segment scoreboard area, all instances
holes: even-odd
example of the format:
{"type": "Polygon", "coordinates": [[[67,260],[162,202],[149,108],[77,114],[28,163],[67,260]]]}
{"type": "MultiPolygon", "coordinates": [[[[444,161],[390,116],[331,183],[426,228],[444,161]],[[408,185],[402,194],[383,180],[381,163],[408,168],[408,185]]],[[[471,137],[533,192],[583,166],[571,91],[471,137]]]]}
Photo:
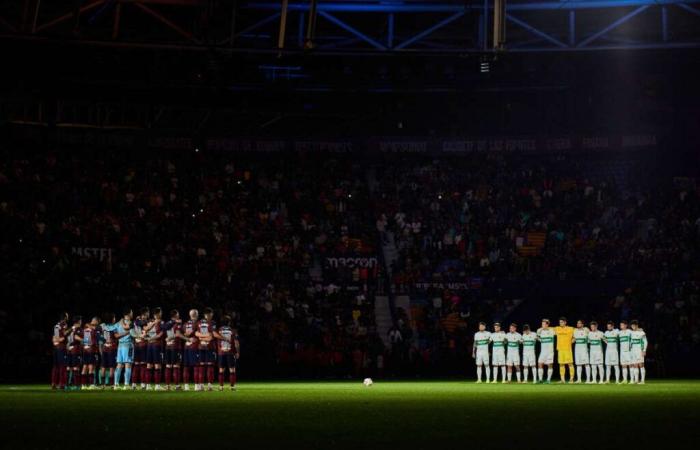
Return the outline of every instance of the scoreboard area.
{"type": "Polygon", "coordinates": [[[535,447],[592,448],[628,447],[657,448],[697,443],[700,438],[700,381],[647,381],[647,385],[476,384],[472,381],[376,381],[368,388],[360,380],[349,382],[242,382],[237,391],[209,392],[97,391],[58,392],[38,385],[4,385],[0,387],[0,418],[3,448],[60,448],[75,447],[132,449],[137,448],[201,448],[212,445],[222,445],[226,448],[397,448],[531,448],[535,447]]]}

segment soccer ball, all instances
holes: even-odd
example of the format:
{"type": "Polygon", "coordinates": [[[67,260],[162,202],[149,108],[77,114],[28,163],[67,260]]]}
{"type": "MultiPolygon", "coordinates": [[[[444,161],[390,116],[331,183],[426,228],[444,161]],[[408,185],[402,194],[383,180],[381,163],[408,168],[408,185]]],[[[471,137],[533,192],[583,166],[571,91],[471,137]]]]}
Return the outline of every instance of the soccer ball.
{"type": "Polygon", "coordinates": [[[365,378],[363,382],[364,386],[369,387],[373,385],[373,382],[371,378],[365,378]]]}

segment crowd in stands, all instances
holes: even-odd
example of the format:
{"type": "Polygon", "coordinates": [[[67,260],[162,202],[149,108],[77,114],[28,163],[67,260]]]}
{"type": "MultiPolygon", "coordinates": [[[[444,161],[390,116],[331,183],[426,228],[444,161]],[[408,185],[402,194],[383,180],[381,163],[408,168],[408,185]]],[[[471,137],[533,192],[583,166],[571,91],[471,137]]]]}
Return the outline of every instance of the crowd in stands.
{"type": "MultiPolygon", "coordinates": [[[[516,318],[539,300],[525,287],[532,283],[589,282],[593,286],[621,283],[614,294],[598,295],[595,300],[600,316],[587,313],[589,320],[640,318],[659,357],[681,350],[697,353],[700,342],[698,310],[700,271],[700,195],[693,178],[652,177],[648,165],[632,158],[625,173],[605,172],[606,156],[521,156],[497,154],[435,160],[424,156],[367,157],[306,155],[250,156],[199,151],[173,155],[147,151],[56,151],[28,154],[8,152],[0,166],[0,228],[2,235],[3,285],[13,301],[0,307],[0,334],[14,352],[3,352],[2,366],[37,365],[50,355],[49,332],[56,312],[65,309],[87,315],[146,305],[181,309],[210,306],[235,318],[242,344],[240,376],[314,376],[446,374],[467,370],[470,337],[477,320],[516,318]],[[397,294],[411,296],[410,308],[394,308],[394,328],[379,331],[375,318],[375,296],[387,295],[392,305],[397,294]],[[526,288],[515,296],[508,283],[526,288]]],[[[582,300],[569,293],[569,301],[582,300]]]]}

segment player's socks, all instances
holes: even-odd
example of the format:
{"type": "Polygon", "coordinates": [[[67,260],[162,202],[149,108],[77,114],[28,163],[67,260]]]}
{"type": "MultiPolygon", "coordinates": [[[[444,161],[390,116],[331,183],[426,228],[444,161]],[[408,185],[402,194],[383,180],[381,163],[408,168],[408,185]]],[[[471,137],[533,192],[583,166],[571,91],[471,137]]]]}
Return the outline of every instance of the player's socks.
{"type": "Polygon", "coordinates": [[[554,371],[553,368],[548,368],[547,375],[547,381],[551,381],[552,376],[554,371]]]}
{"type": "Polygon", "coordinates": [[[144,376],[142,378],[142,382],[146,384],[146,385],[150,385],[151,383],[152,373],[152,369],[146,367],[145,370],[144,376]]]}
{"type": "Polygon", "coordinates": [[[638,370],[640,370],[640,382],[643,383],[645,382],[646,371],[645,367],[642,367],[638,370]]]}
{"type": "Polygon", "coordinates": [[[160,385],[162,377],[162,374],[161,369],[157,368],[155,369],[154,370],[154,380],[156,385],[160,385]]]}
{"type": "Polygon", "coordinates": [[[615,365],[614,368],[616,383],[619,383],[620,379],[620,367],[617,365],[615,365]]]}
{"type": "Polygon", "coordinates": [[[114,385],[117,386],[119,385],[119,381],[121,377],[122,369],[122,367],[117,367],[115,371],[114,381],[114,385]]]}
{"type": "Polygon", "coordinates": [[[565,382],[566,378],[566,366],[562,365],[561,364],[559,368],[560,376],[560,380],[563,382],[565,382]]]}
{"type": "Polygon", "coordinates": [[[639,368],[635,367],[634,369],[633,367],[633,378],[635,383],[638,383],[639,381],[639,368]]]}
{"type": "Polygon", "coordinates": [[[186,385],[188,385],[190,381],[190,369],[189,367],[185,367],[182,374],[183,376],[183,383],[186,385]]]}
{"type": "Polygon", "coordinates": [[[601,364],[599,364],[598,367],[599,379],[599,383],[603,383],[604,379],[604,366],[601,364]]]}
{"type": "MultiPolygon", "coordinates": [[[[505,381],[506,379],[506,374],[507,370],[505,366],[502,366],[501,369],[501,377],[502,381],[505,381]]],[[[510,381],[509,379],[508,381],[510,381]]]]}
{"type": "Polygon", "coordinates": [[[180,371],[179,367],[175,367],[171,370],[173,370],[173,380],[175,385],[178,386],[179,386],[180,382],[180,371]]]}
{"type": "Polygon", "coordinates": [[[235,387],[237,382],[237,376],[236,372],[231,372],[230,375],[230,383],[231,387],[235,387]]]}
{"type": "Polygon", "coordinates": [[[490,380],[490,368],[487,364],[485,367],[485,381],[488,383],[490,380]]]}
{"type": "Polygon", "coordinates": [[[508,371],[510,372],[507,372],[507,381],[510,382],[512,381],[512,371],[508,371]]]}
{"type": "Polygon", "coordinates": [[[586,373],[586,381],[587,383],[591,382],[591,367],[590,365],[586,365],[585,367],[586,373]]]}
{"type": "Polygon", "coordinates": [[[125,386],[129,386],[131,381],[132,372],[132,368],[130,367],[126,367],[125,369],[124,376],[124,380],[125,380],[124,384],[125,386]]]}
{"type": "Polygon", "coordinates": [[[482,374],[482,368],[481,366],[477,366],[477,381],[481,382],[482,374]]]}
{"type": "Polygon", "coordinates": [[[165,382],[166,386],[170,386],[171,385],[172,377],[172,369],[167,367],[163,370],[165,370],[165,382]]]}
{"type": "Polygon", "coordinates": [[[498,366],[494,366],[492,370],[493,370],[492,379],[493,382],[497,382],[498,374],[498,366]]]}
{"type": "Polygon", "coordinates": [[[103,385],[105,386],[109,386],[110,382],[110,372],[111,371],[107,370],[104,375],[103,382],[104,382],[103,385]]]}
{"type": "MultiPolygon", "coordinates": [[[[208,367],[207,365],[207,381],[210,385],[214,383],[215,381],[214,373],[214,369],[213,365],[209,365],[208,367]]],[[[505,367],[503,370],[505,371],[505,367]]]]}
{"type": "Polygon", "coordinates": [[[582,380],[582,375],[583,367],[579,365],[576,367],[577,377],[578,382],[581,382],[582,380]]]}
{"type": "Polygon", "coordinates": [[[51,371],[51,385],[52,387],[56,387],[58,383],[57,382],[57,368],[54,366],[51,371]]]}
{"type": "Polygon", "coordinates": [[[67,386],[71,386],[73,381],[73,371],[74,370],[70,369],[68,370],[67,385],[67,386]]]}
{"type": "MultiPolygon", "coordinates": [[[[526,382],[528,381],[528,374],[529,368],[527,367],[523,367],[523,381],[526,382]]],[[[534,378],[534,374],[533,372],[533,376],[534,378]]]]}
{"type": "Polygon", "coordinates": [[[521,375],[520,371],[516,371],[516,377],[518,384],[521,380],[521,375]]]}
{"type": "Polygon", "coordinates": [[[623,382],[625,382],[626,383],[628,379],[628,367],[624,366],[626,367],[622,367],[623,382]]]}
{"type": "Polygon", "coordinates": [[[572,364],[568,364],[569,372],[569,381],[572,382],[574,381],[574,365],[572,364]]]}
{"type": "Polygon", "coordinates": [[[67,371],[65,367],[60,367],[59,370],[59,388],[65,388],[65,387],[67,383],[67,375],[68,377],[67,371]]]}
{"type": "Polygon", "coordinates": [[[538,368],[537,371],[538,377],[536,378],[540,381],[544,381],[544,369],[542,368],[538,368]]]}

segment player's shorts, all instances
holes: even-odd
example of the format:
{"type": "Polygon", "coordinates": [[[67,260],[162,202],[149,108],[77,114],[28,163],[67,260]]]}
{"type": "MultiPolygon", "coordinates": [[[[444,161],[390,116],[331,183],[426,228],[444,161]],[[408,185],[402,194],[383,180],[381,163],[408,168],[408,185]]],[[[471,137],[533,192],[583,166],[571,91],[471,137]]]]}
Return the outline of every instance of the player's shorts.
{"type": "Polygon", "coordinates": [[[234,369],[237,367],[237,360],[232,353],[226,354],[218,354],[218,364],[219,368],[223,368],[234,369]]]}
{"type": "Polygon", "coordinates": [[[199,364],[199,352],[197,349],[187,348],[186,346],[184,353],[184,367],[193,367],[199,364]]]}
{"type": "Polygon", "coordinates": [[[130,364],[134,362],[134,347],[131,345],[119,345],[117,351],[116,360],[117,364],[130,364]]]}
{"type": "Polygon", "coordinates": [[[630,351],[621,351],[619,357],[620,355],[620,364],[623,365],[627,365],[632,364],[632,356],[630,351]]]}
{"type": "Polygon", "coordinates": [[[163,361],[163,354],[162,347],[158,345],[148,345],[146,355],[146,360],[147,364],[156,364],[160,365],[163,361]]]}
{"type": "Polygon", "coordinates": [[[475,357],[476,365],[479,366],[486,365],[486,366],[490,365],[489,355],[488,351],[477,351],[476,354],[476,359],[475,357]]]}
{"type": "Polygon", "coordinates": [[[603,364],[604,360],[604,356],[602,350],[598,349],[598,351],[590,351],[590,364],[593,365],[599,365],[603,364]]]}
{"type": "Polygon", "coordinates": [[[84,348],[82,358],[83,365],[97,365],[99,361],[97,352],[93,350],[85,350],[84,348]]]}
{"type": "Polygon", "coordinates": [[[575,359],[576,365],[589,365],[589,354],[588,350],[585,346],[581,345],[575,347],[575,359]]]}
{"type": "Polygon", "coordinates": [[[507,352],[506,359],[506,365],[509,366],[520,366],[520,354],[518,349],[510,350],[510,348],[507,352]]]}
{"type": "Polygon", "coordinates": [[[537,359],[534,350],[532,351],[525,351],[523,352],[523,356],[522,365],[525,367],[532,367],[536,366],[537,362],[537,359]]]}
{"type": "Polygon", "coordinates": [[[82,366],[82,354],[80,353],[69,353],[68,356],[68,367],[78,367],[82,366]]]}
{"type": "Polygon", "coordinates": [[[644,363],[644,359],[643,354],[641,347],[633,347],[631,350],[631,363],[634,364],[642,364],[644,363]]]}
{"type": "Polygon", "coordinates": [[[498,350],[493,351],[492,356],[492,362],[491,360],[492,365],[497,366],[501,366],[505,365],[506,358],[505,357],[505,352],[502,348],[500,351],[498,350]]]}
{"type": "Polygon", "coordinates": [[[541,351],[538,358],[538,363],[540,364],[544,364],[549,365],[553,364],[554,356],[553,350],[541,350],[541,351]]]}
{"type": "Polygon", "coordinates": [[[199,364],[211,365],[215,364],[217,360],[216,352],[212,349],[199,349],[199,364]]]}
{"type": "Polygon", "coordinates": [[[179,349],[175,348],[166,348],[165,353],[165,364],[171,366],[180,365],[182,362],[182,353],[179,349]]]}
{"type": "Polygon", "coordinates": [[[133,363],[137,364],[146,363],[146,359],[147,347],[145,346],[134,346],[133,349],[133,363]]]}
{"type": "Polygon", "coordinates": [[[558,363],[561,364],[573,364],[573,355],[571,349],[568,349],[564,350],[559,350],[558,353],[558,363]]]}
{"type": "Polygon", "coordinates": [[[605,356],[605,364],[608,365],[615,366],[619,364],[619,353],[616,351],[606,351],[605,356]]]}
{"type": "Polygon", "coordinates": [[[106,368],[114,368],[116,365],[116,349],[103,350],[101,357],[101,367],[106,368]]]}
{"type": "Polygon", "coordinates": [[[67,357],[65,349],[61,348],[54,348],[52,362],[53,360],[53,365],[58,366],[65,366],[67,362],[67,357]]]}

